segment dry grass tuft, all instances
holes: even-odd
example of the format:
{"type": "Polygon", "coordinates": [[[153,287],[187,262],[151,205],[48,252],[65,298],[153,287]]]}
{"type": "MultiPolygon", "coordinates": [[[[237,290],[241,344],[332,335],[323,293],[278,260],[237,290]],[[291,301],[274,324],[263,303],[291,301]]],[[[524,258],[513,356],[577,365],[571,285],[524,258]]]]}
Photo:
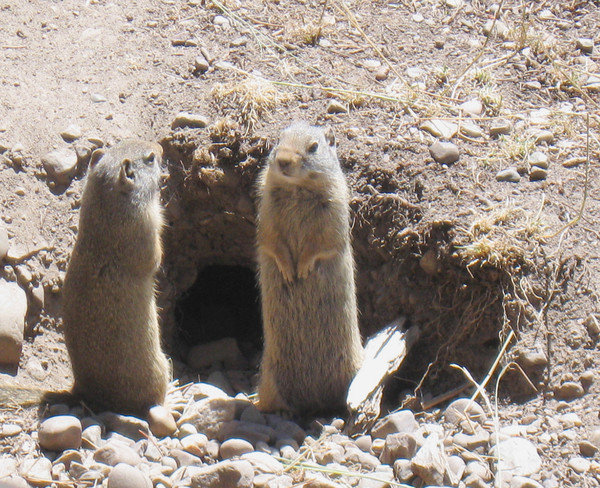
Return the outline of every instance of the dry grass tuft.
{"type": "Polygon", "coordinates": [[[246,128],[247,132],[251,132],[259,121],[280,104],[286,102],[289,97],[278,90],[276,86],[265,79],[249,75],[246,79],[223,84],[216,84],[212,91],[212,95],[222,111],[226,112],[232,117],[236,119],[246,128]]]}
{"type": "Polygon", "coordinates": [[[516,266],[524,262],[533,250],[544,241],[544,233],[547,228],[541,219],[541,213],[544,203],[543,201],[539,211],[533,216],[526,210],[517,206],[512,200],[507,200],[503,204],[491,209],[485,214],[474,220],[469,229],[459,229],[460,236],[458,240],[461,244],[456,246],[457,254],[466,264],[467,268],[491,266],[500,270],[509,272],[516,266]]]}

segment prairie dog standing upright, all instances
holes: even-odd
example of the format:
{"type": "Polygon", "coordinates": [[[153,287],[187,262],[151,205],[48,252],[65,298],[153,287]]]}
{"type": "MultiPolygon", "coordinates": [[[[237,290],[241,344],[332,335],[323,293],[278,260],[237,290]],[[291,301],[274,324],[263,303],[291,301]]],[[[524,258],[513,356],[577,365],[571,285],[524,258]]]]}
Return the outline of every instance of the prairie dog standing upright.
{"type": "Polygon", "coordinates": [[[159,198],[162,149],[158,144],[136,140],[126,140],[106,150],[100,149],[93,153],[82,197],[78,234],[68,267],[63,290],[65,339],[75,378],[73,392],[94,409],[145,415],[149,407],[164,402],[170,371],[167,359],[161,349],[159,325],[155,299],[155,274],[161,262],[162,250],[160,236],[163,225],[163,214],[159,198]]]}
{"type": "Polygon", "coordinates": [[[264,349],[258,389],[259,407],[264,411],[286,410],[303,414],[333,410],[344,406],[348,387],[362,362],[362,351],[355,292],[354,263],[351,244],[348,188],[336,154],[335,139],[332,131],[302,123],[294,123],[282,132],[279,142],[270,155],[267,168],[260,175],[259,192],[257,246],[264,333],[264,349]]]}

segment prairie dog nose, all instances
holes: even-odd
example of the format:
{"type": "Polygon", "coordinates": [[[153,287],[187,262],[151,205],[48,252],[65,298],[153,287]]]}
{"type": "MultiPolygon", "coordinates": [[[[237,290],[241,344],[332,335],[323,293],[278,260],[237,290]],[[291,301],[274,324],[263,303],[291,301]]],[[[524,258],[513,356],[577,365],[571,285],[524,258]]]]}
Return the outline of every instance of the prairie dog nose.
{"type": "Polygon", "coordinates": [[[297,166],[300,161],[300,157],[295,151],[285,150],[279,150],[276,155],[275,161],[279,168],[282,173],[286,174],[290,171],[297,166]]]}

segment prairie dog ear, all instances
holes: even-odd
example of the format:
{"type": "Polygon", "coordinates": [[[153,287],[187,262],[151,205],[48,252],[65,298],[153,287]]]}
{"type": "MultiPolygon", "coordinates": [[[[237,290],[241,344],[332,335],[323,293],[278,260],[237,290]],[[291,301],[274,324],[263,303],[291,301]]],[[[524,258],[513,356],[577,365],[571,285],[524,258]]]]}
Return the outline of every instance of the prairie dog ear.
{"type": "Polygon", "coordinates": [[[95,150],[94,150],[91,156],[89,164],[89,167],[92,168],[99,162],[104,155],[105,153],[105,149],[103,148],[99,148],[95,150]]]}
{"type": "Polygon", "coordinates": [[[330,127],[326,127],[324,130],[324,136],[326,140],[330,146],[335,147],[335,143],[336,143],[335,139],[335,135],[333,129],[330,127]]]}

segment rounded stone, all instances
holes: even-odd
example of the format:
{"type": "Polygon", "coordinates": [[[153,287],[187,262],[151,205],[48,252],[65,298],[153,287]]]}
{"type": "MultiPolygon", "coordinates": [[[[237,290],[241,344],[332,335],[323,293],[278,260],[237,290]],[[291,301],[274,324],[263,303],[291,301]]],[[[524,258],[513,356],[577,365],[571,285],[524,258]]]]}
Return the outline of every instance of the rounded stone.
{"type": "Polygon", "coordinates": [[[69,183],[75,174],[77,167],[77,154],[70,149],[65,148],[52,151],[42,158],[43,167],[50,178],[57,183],[65,185],[69,183]]]}
{"type": "Polygon", "coordinates": [[[82,439],[82,427],[79,419],[70,415],[58,415],[60,416],[51,417],[43,421],[40,426],[38,434],[38,440],[41,448],[52,451],[62,451],[68,449],[79,449],[82,439]]]}
{"type": "Polygon", "coordinates": [[[531,181],[537,181],[544,180],[547,178],[548,174],[548,170],[537,166],[532,166],[529,175],[531,181]]]}
{"type": "Polygon", "coordinates": [[[220,447],[219,451],[221,459],[229,459],[233,457],[238,457],[244,454],[254,451],[254,447],[251,443],[247,441],[242,439],[233,438],[223,442],[220,447]]]}
{"type": "Polygon", "coordinates": [[[444,417],[444,421],[452,424],[457,425],[468,417],[468,418],[481,424],[487,419],[486,415],[482,408],[478,403],[467,398],[462,398],[454,401],[447,407],[443,415],[444,417]]]}
{"type": "Polygon", "coordinates": [[[516,183],[520,182],[521,177],[519,173],[515,167],[510,167],[500,171],[496,175],[496,180],[499,181],[511,182],[516,183]]]}
{"type": "Polygon", "coordinates": [[[568,381],[555,388],[554,392],[557,398],[566,400],[570,400],[582,397],[585,392],[581,384],[577,382],[572,381],[568,381]]]}
{"type": "Polygon", "coordinates": [[[437,162],[441,164],[451,164],[459,160],[459,151],[458,147],[454,144],[450,142],[445,142],[437,141],[429,147],[429,151],[432,158],[437,162]]]}
{"type": "Polygon", "coordinates": [[[119,463],[113,468],[108,477],[107,484],[108,488],[152,488],[152,483],[149,477],[136,468],[127,464],[119,463]]]}
{"type": "Polygon", "coordinates": [[[148,414],[148,421],[150,430],[155,436],[160,438],[172,435],[177,430],[177,426],[172,414],[162,405],[157,405],[150,408],[148,414]]]}

